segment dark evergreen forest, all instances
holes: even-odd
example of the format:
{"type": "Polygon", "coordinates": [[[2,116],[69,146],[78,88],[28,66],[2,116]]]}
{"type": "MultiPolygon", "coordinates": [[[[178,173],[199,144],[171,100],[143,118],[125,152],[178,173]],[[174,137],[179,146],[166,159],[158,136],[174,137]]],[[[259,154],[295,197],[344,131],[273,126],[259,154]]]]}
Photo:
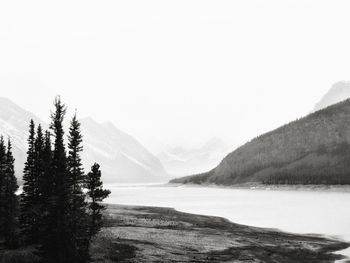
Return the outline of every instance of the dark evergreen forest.
{"type": "Polygon", "coordinates": [[[66,113],[66,106],[58,96],[54,102],[54,108],[51,114],[51,122],[49,130],[43,131],[41,124],[35,124],[32,119],[29,124],[27,159],[23,173],[23,189],[18,195],[18,187],[15,171],[11,140],[0,137],[0,250],[13,251],[13,256],[7,252],[7,258],[1,258],[0,252],[0,262],[9,262],[80,263],[89,262],[90,258],[89,251],[90,244],[93,238],[99,231],[102,225],[102,213],[105,208],[102,202],[110,194],[109,190],[104,189],[101,179],[101,172],[99,163],[92,164],[91,172],[85,173],[82,164],[81,155],[83,151],[83,137],[76,112],[71,120],[66,143],[63,123],[66,113]],[[22,251],[16,255],[16,251],[22,251]]]}

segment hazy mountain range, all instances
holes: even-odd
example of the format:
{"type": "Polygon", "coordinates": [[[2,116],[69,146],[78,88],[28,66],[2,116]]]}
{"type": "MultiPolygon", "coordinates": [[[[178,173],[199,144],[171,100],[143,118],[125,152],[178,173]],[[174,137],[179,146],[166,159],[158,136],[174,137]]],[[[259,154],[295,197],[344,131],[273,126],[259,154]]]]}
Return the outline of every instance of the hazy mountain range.
{"type": "MultiPolygon", "coordinates": [[[[95,162],[100,162],[104,181],[109,182],[138,182],[136,183],[166,181],[169,177],[159,159],[151,153],[135,139],[129,135],[119,130],[111,123],[99,123],[90,118],[81,119],[82,125],[82,131],[84,138],[84,145],[83,162],[85,170],[89,170],[91,165],[95,162]]],[[[21,179],[24,163],[26,159],[28,128],[30,119],[34,120],[37,126],[40,122],[45,129],[49,126],[32,113],[25,110],[8,99],[4,98],[0,98],[0,133],[6,137],[10,136],[13,141],[16,170],[17,176],[21,179]]]]}
{"type": "Polygon", "coordinates": [[[315,109],[327,107],[258,137],[240,147],[225,157],[217,167],[205,173],[172,180],[176,183],[194,183],[201,184],[210,183],[228,185],[245,183],[292,184],[337,184],[350,183],[350,100],[341,101],[350,95],[349,82],[338,82],[331,89],[316,106],[315,109]],[[328,107],[332,102],[338,103],[328,107]]]}
{"type": "Polygon", "coordinates": [[[218,137],[214,137],[197,146],[170,146],[164,147],[163,151],[158,154],[157,156],[161,161],[166,168],[169,173],[174,176],[181,176],[190,174],[194,174],[209,170],[219,164],[222,159],[230,152],[235,148],[231,143],[218,137]]]}
{"type": "MultiPolygon", "coordinates": [[[[249,181],[263,181],[276,174],[284,174],[293,170],[304,171],[299,167],[304,167],[311,163],[317,167],[323,167],[322,159],[334,160],[325,154],[321,159],[318,151],[324,150],[329,154],[345,149],[347,145],[347,133],[346,114],[348,102],[316,113],[261,136],[248,143],[229,154],[236,147],[231,143],[216,137],[198,146],[167,146],[156,156],[147,150],[144,146],[131,136],[119,130],[111,123],[99,123],[90,118],[81,119],[84,138],[84,151],[83,156],[84,166],[87,171],[95,161],[101,163],[103,170],[103,174],[105,182],[125,182],[129,183],[160,182],[169,179],[169,173],[173,176],[180,176],[194,174],[201,174],[194,177],[189,177],[176,181],[180,182],[196,180],[201,182],[228,183],[237,183],[249,181]],[[210,172],[202,174],[199,173],[210,170],[210,172]]],[[[8,99],[0,97],[0,133],[13,139],[14,147],[14,154],[16,158],[16,170],[19,177],[21,177],[26,155],[29,119],[33,119],[36,124],[41,123],[45,129],[49,126],[34,114],[25,110],[8,99]]],[[[314,112],[350,97],[350,82],[343,81],[334,84],[327,94],[315,105],[314,112]]]]}

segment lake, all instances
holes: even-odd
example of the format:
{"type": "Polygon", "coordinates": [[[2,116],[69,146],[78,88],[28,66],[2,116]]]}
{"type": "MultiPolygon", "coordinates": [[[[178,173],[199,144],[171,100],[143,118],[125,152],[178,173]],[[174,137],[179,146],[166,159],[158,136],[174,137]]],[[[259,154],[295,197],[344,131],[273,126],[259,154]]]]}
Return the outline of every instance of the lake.
{"type": "MultiPolygon", "coordinates": [[[[108,185],[106,186],[113,192],[106,202],[115,204],[172,207],[180,211],[199,214],[224,217],[233,222],[253,226],[275,228],[294,233],[313,233],[336,237],[350,241],[350,192],[319,190],[267,190],[235,189],[204,187],[176,186],[148,185],[108,185]]],[[[342,253],[350,257],[350,248],[342,253]]]]}

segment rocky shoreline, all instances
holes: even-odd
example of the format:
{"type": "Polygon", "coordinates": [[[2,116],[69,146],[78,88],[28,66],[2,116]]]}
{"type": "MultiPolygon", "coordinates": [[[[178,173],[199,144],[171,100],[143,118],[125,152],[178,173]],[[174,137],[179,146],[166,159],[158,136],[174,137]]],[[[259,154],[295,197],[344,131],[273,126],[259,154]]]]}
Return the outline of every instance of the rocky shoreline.
{"type": "Polygon", "coordinates": [[[115,205],[108,205],[105,215],[105,226],[93,243],[91,253],[94,262],[104,263],[121,262],[135,263],[144,262],[261,262],[295,263],[312,262],[324,263],[333,262],[345,258],[333,252],[349,248],[350,244],[343,241],[316,235],[301,235],[282,232],[278,230],[245,226],[233,223],[223,218],[182,213],[170,208],[143,207],[115,205]]]}

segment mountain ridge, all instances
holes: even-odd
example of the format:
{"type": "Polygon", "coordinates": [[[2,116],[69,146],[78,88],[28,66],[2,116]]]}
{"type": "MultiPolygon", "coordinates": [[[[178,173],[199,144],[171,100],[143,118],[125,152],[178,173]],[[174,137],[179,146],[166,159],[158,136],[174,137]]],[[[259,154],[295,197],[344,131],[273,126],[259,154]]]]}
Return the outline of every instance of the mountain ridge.
{"type": "Polygon", "coordinates": [[[209,183],[229,185],[252,182],[256,183],[281,184],[309,184],[314,183],[337,184],[350,183],[350,165],[347,161],[350,157],[350,120],[350,105],[350,99],[344,101],[313,113],[289,123],[255,138],[240,147],[225,157],[217,167],[206,173],[176,179],[171,181],[175,183],[209,183]]]}
{"type": "MultiPolygon", "coordinates": [[[[109,183],[120,182],[133,182],[137,183],[166,181],[168,177],[167,173],[158,158],[151,153],[138,141],[128,134],[120,130],[110,122],[98,123],[90,117],[80,119],[83,138],[83,143],[84,151],[82,155],[83,165],[87,172],[95,161],[101,164],[104,181],[109,183]]],[[[33,119],[36,125],[41,124],[45,130],[49,125],[43,121],[33,113],[22,108],[8,98],[0,97],[0,133],[6,137],[11,137],[13,144],[13,148],[15,159],[15,166],[17,177],[21,180],[24,164],[26,160],[27,142],[29,123],[30,119],[33,119]]],[[[69,120],[68,117],[65,122],[66,136],[68,130],[69,120]]]]}

